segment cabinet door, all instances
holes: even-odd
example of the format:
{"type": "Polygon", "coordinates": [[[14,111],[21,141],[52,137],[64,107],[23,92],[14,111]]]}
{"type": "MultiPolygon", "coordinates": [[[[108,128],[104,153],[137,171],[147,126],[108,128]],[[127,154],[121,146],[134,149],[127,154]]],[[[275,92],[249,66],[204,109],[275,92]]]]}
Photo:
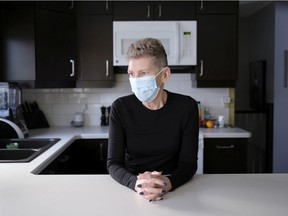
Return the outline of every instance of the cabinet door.
{"type": "Polygon", "coordinates": [[[197,71],[197,87],[234,87],[237,76],[237,55],[238,51],[237,34],[237,19],[238,19],[237,15],[197,15],[197,39],[198,43],[197,52],[197,59],[198,59],[196,71],[197,71]]]}
{"type": "Polygon", "coordinates": [[[89,1],[77,2],[77,13],[80,14],[112,14],[112,2],[107,0],[105,1],[89,1]]]}
{"type": "Polygon", "coordinates": [[[0,2],[0,71],[0,81],[5,81],[35,80],[35,55],[34,32],[34,6],[32,2],[9,2],[0,2]]]}
{"type": "Polygon", "coordinates": [[[196,13],[199,14],[236,14],[238,13],[239,1],[209,1],[199,0],[201,1],[196,1],[196,13]]]}
{"type": "Polygon", "coordinates": [[[107,162],[107,158],[108,140],[106,139],[77,139],[54,160],[38,174],[52,174],[54,175],[61,174],[108,174],[106,166],[107,162]]]}
{"type": "Polygon", "coordinates": [[[157,20],[195,20],[195,3],[192,1],[175,1],[158,1],[154,3],[154,19],[157,20]]]}
{"type": "Polygon", "coordinates": [[[80,69],[80,74],[78,78],[77,85],[79,87],[108,87],[112,85],[113,77],[113,64],[112,60],[113,56],[112,21],[112,15],[83,15],[83,14],[78,17],[79,21],[79,31],[78,29],[79,37],[79,45],[80,69]]]}
{"type": "Polygon", "coordinates": [[[204,174],[219,173],[247,173],[247,139],[241,138],[205,138],[204,141],[204,174]]]}
{"type": "Polygon", "coordinates": [[[50,10],[62,12],[74,13],[75,11],[75,4],[73,0],[67,1],[67,0],[65,1],[35,1],[35,7],[38,8],[50,10]]]}
{"type": "Polygon", "coordinates": [[[35,29],[36,49],[36,65],[37,81],[41,87],[45,87],[45,83],[47,83],[47,87],[73,87],[75,86],[76,75],[75,74],[76,70],[75,66],[76,62],[76,22],[75,15],[73,14],[40,9],[36,9],[35,15],[36,23],[35,29]],[[57,82],[66,81],[67,86],[63,86],[63,85],[57,82]],[[48,82],[53,81],[55,82],[48,82]]]}
{"type": "Polygon", "coordinates": [[[157,20],[195,20],[195,7],[193,1],[162,1],[151,2],[151,1],[142,2],[134,1],[136,2],[129,1],[127,2],[114,2],[113,10],[114,20],[125,21],[157,20]]]}
{"type": "Polygon", "coordinates": [[[134,21],[149,20],[153,20],[154,18],[154,6],[153,2],[147,1],[126,1],[122,2],[115,1],[113,5],[113,20],[118,21],[134,21]]]}

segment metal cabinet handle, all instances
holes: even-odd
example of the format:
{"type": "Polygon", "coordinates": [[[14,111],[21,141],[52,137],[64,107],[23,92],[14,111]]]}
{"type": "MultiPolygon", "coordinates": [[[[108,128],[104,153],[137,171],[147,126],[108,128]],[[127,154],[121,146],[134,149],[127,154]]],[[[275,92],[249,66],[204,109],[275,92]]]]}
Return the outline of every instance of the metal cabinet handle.
{"type": "Polygon", "coordinates": [[[109,60],[106,60],[106,77],[110,76],[109,75],[109,60]]]}
{"type": "Polygon", "coordinates": [[[75,64],[73,59],[70,59],[71,67],[71,72],[70,77],[73,77],[75,74],[75,64]]]}
{"type": "Polygon", "coordinates": [[[200,60],[200,74],[199,75],[200,77],[203,76],[203,72],[204,62],[203,60],[200,60]]]}
{"type": "Polygon", "coordinates": [[[161,18],[162,16],[162,8],[161,4],[159,4],[158,9],[158,17],[161,18]]]}
{"type": "Polygon", "coordinates": [[[71,2],[69,8],[71,11],[74,7],[74,0],[71,0],[71,2]]]}
{"type": "Polygon", "coordinates": [[[203,0],[201,0],[200,3],[200,9],[201,11],[204,7],[204,3],[203,0]]]}
{"type": "Polygon", "coordinates": [[[103,143],[100,143],[99,146],[100,150],[99,148],[100,152],[100,161],[104,161],[103,152],[103,143]]]}
{"type": "Polygon", "coordinates": [[[150,5],[147,5],[147,18],[150,18],[150,5]]]}
{"type": "Polygon", "coordinates": [[[233,149],[236,147],[232,144],[227,146],[216,145],[216,148],[219,149],[233,149]]]}
{"type": "Polygon", "coordinates": [[[109,7],[108,0],[106,0],[106,11],[110,10],[109,9],[109,7]]]}

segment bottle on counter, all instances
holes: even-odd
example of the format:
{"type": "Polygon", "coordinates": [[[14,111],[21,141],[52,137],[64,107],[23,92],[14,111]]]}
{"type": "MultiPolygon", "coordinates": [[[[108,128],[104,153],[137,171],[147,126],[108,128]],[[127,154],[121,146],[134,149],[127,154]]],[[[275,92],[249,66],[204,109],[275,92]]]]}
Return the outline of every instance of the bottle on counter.
{"type": "Polygon", "coordinates": [[[219,128],[223,128],[224,126],[224,116],[223,115],[219,115],[218,118],[218,124],[219,128]]]}

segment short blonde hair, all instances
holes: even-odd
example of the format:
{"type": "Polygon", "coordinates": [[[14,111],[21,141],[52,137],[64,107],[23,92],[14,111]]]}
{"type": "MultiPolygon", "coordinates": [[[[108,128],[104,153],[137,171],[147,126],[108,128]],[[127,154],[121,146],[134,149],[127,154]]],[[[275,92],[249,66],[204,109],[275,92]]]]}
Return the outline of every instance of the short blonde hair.
{"type": "Polygon", "coordinates": [[[156,66],[160,69],[165,67],[168,66],[167,55],[165,49],[160,40],[153,38],[145,38],[140,40],[139,40],[134,43],[131,44],[128,50],[128,57],[129,59],[145,57],[152,57],[153,60],[155,65],[156,66]]]}

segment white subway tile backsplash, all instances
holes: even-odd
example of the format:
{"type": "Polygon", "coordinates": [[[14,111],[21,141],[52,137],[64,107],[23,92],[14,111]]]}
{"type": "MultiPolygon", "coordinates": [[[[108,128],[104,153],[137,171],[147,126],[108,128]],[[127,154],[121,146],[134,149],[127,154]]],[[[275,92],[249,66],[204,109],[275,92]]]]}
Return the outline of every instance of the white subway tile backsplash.
{"type": "Polygon", "coordinates": [[[86,93],[113,93],[115,92],[115,88],[85,88],[82,90],[86,93]]]}
{"type": "Polygon", "coordinates": [[[53,115],[46,115],[47,121],[48,121],[50,126],[67,126],[71,124],[71,121],[72,119],[70,115],[61,115],[55,114],[53,115]]]}
{"type": "Polygon", "coordinates": [[[56,104],[52,106],[52,114],[58,115],[56,114],[66,115],[73,114],[77,112],[81,112],[85,110],[85,104],[56,104]]]}
{"type": "Polygon", "coordinates": [[[79,104],[86,104],[88,102],[87,95],[88,94],[82,93],[78,93],[80,94],[74,93],[70,94],[64,94],[67,95],[63,97],[64,100],[64,98],[68,99],[65,101],[70,104],[76,103],[79,104]]]}
{"type": "Polygon", "coordinates": [[[108,106],[106,105],[111,105],[113,101],[117,99],[119,96],[119,94],[117,93],[111,93],[113,94],[109,93],[101,93],[101,102],[100,100],[101,104],[108,106]]]}
{"type": "Polygon", "coordinates": [[[87,98],[87,103],[90,104],[100,104],[101,102],[101,98],[100,93],[98,93],[94,92],[96,93],[91,94],[93,93],[86,94],[87,98]]]}
{"type": "Polygon", "coordinates": [[[42,93],[38,94],[37,95],[37,102],[43,104],[47,104],[56,102],[55,101],[55,95],[57,94],[47,93],[40,94],[42,93]]]}
{"type": "Polygon", "coordinates": [[[85,120],[84,123],[85,126],[92,126],[96,125],[97,126],[98,124],[98,127],[101,123],[101,115],[89,115],[85,114],[84,117],[85,120]]]}
{"type": "MultiPolygon", "coordinates": [[[[86,88],[64,89],[23,89],[23,101],[37,101],[39,105],[40,109],[42,109],[46,116],[50,125],[53,126],[66,126],[70,125],[75,112],[84,111],[84,118],[85,120],[84,125],[89,126],[100,125],[101,121],[101,106],[110,106],[115,99],[132,93],[129,81],[127,74],[115,74],[115,80],[114,87],[110,88],[86,88]]],[[[207,107],[213,116],[223,115],[224,117],[225,123],[228,123],[229,115],[229,108],[222,103],[223,96],[229,96],[229,88],[195,88],[195,74],[171,74],[170,79],[164,88],[170,91],[187,95],[188,95],[201,102],[201,107],[207,107]]]]}
{"type": "Polygon", "coordinates": [[[88,104],[87,106],[87,110],[86,108],[85,114],[90,115],[101,115],[101,107],[104,105],[98,104],[88,104]]]}

